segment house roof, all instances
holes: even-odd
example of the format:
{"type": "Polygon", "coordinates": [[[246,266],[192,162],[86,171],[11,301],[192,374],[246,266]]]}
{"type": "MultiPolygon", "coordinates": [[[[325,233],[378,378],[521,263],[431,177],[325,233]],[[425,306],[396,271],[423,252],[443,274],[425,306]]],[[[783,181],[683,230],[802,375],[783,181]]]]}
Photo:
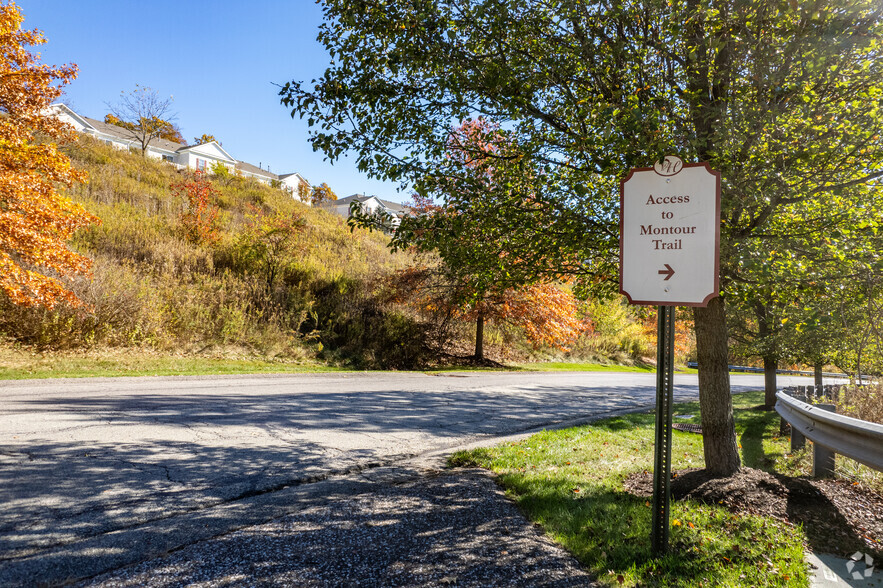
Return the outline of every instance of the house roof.
{"type": "Polygon", "coordinates": [[[228,161],[237,161],[227,152],[221,146],[215,139],[207,143],[201,143],[196,145],[186,146],[186,145],[177,149],[177,152],[181,152],[188,151],[201,148],[205,149],[207,147],[211,146],[216,149],[226,157],[228,161]]]}
{"type": "Polygon", "coordinates": [[[398,203],[387,201],[373,195],[357,194],[352,195],[322,204],[336,206],[344,205],[349,206],[352,201],[364,202],[373,198],[378,201],[391,211],[404,213],[406,209],[404,206],[398,203]]]}
{"type": "Polygon", "coordinates": [[[72,118],[74,119],[84,126],[89,127],[92,125],[86,120],[86,118],[73,111],[70,107],[62,103],[54,103],[48,108],[57,110],[62,111],[72,118]]]}
{"type": "Polygon", "coordinates": [[[293,176],[297,176],[300,180],[309,186],[311,186],[311,185],[303,176],[296,172],[292,172],[294,173],[282,174],[278,176],[280,180],[284,180],[288,178],[293,176]]]}
{"type": "MultiPolygon", "coordinates": [[[[97,131],[103,134],[114,136],[123,140],[134,142],[137,140],[127,129],[95,119],[87,117],[80,117],[85,120],[97,131]]],[[[188,146],[168,140],[159,138],[154,138],[150,143],[151,147],[170,152],[176,152],[183,148],[188,146]]]]}
{"type": "Polygon", "coordinates": [[[236,165],[236,169],[250,174],[264,177],[270,179],[280,179],[280,177],[273,173],[243,161],[237,161],[236,165]]]}

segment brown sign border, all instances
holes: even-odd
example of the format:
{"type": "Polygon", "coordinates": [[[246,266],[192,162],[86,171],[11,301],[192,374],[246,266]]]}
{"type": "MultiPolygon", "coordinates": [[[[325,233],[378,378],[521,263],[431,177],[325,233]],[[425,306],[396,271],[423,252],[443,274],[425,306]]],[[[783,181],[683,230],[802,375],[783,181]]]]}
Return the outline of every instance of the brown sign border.
{"type": "Polygon", "coordinates": [[[716,178],[715,209],[716,222],[715,227],[715,243],[714,291],[708,295],[702,302],[655,301],[633,300],[629,294],[623,290],[623,251],[624,229],[624,185],[637,172],[651,171],[657,173],[653,167],[631,168],[625,178],[620,181],[620,232],[619,255],[619,292],[627,298],[629,304],[638,305],[673,306],[706,307],[711,299],[720,295],[719,279],[720,271],[720,230],[721,208],[721,172],[712,169],[708,161],[693,163],[684,163],[679,173],[685,168],[692,167],[704,167],[716,178]]]}

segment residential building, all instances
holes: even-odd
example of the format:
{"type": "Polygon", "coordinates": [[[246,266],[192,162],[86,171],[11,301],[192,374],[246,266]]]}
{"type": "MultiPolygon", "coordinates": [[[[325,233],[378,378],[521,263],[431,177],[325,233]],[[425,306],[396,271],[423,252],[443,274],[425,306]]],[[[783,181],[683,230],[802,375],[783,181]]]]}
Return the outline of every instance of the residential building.
{"type": "MultiPolygon", "coordinates": [[[[288,191],[295,198],[310,206],[311,185],[299,174],[293,173],[280,176],[262,168],[234,158],[216,141],[190,146],[180,144],[165,139],[155,138],[150,143],[144,153],[149,157],[165,161],[181,169],[188,168],[210,173],[221,164],[231,171],[269,185],[275,185],[288,191]],[[301,198],[301,194],[306,194],[307,198],[301,198]]],[[[92,137],[115,148],[141,151],[141,143],[129,130],[122,127],[80,115],[65,105],[59,103],[49,107],[58,118],[71,125],[78,132],[92,137]]]]}
{"type": "Polygon", "coordinates": [[[372,214],[384,214],[389,215],[391,228],[394,229],[399,226],[404,215],[407,214],[407,208],[401,204],[381,199],[374,195],[354,194],[350,196],[336,200],[325,202],[319,205],[322,208],[328,210],[349,219],[351,207],[353,202],[357,202],[363,211],[372,214]]]}

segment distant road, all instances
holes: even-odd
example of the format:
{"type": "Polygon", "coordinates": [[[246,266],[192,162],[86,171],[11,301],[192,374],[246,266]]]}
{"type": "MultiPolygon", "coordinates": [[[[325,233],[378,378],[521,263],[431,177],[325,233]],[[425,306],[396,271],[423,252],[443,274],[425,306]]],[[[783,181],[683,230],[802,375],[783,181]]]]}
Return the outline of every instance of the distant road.
{"type": "MultiPolygon", "coordinates": [[[[17,559],[88,538],[324,478],[330,473],[354,471],[485,438],[581,419],[586,420],[651,405],[655,396],[655,374],[610,373],[471,373],[375,373],[0,381],[0,557],[0,572],[4,560],[17,559]]],[[[675,398],[680,401],[698,398],[696,375],[680,375],[675,378],[675,398]]],[[[763,375],[733,375],[733,391],[762,388],[763,375]]],[[[779,377],[780,384],[811,383],[811,378],[779,377]]]]}

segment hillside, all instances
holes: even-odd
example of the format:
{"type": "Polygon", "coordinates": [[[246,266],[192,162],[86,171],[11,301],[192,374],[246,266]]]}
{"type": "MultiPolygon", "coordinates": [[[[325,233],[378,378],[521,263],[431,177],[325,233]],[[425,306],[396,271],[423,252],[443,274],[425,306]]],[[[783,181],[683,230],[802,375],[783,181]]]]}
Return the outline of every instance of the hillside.
{"type": "Polygon", "coordinates": [[[255,356],[291,361],[315,357],[361,367],[402,367],[418,363],[423,350],[421,328],[411,319],[379,306],[374,296],[383,276],[407,264],[407,255],[389,253],[384,235],[349,229],[343,218],[299,204],[281,190],[238,177],[211,178],[218,194],[212,199],[219,209],[217,240],[206,244],[188,239],[182,220],[188,201],[171,188],[189,177],[172,166],[82,138],[66,149],[74,165],[89,172],[89,183],[73,187],[68,195],[103,220],[101,225],[78,234],[73,245],[94,259],[94,280],[79,280],[72,286],[91,311],[22,309],[1,301],[0,333],[9,341],[41,349],[57,350],[87,346],[138,347],[177,353],[207,353],[255,356]],[[262,230],[274,222],[293,220],[297,230],[279,247],[278,236],[262,230]],[[270,265],[277,275],[267,274],[270,265]]]}
{"type": "MultiPolygon", "coordinates": [[[[412,369],[440,363],[470,363],[475,326],[471,320],[405,304],[391,292],[389,276],[415,262],[407,253],[390,253],[386,235],[349,228],[342,217],[301,204],[279,189],[233,175],[210,176],[209,212],[216,206],[216,232],[200,240],[187,225],[187,212],[194,210],[180,186],[195,176],[174,166],[83,138],[65,148],[74,166],[88,172],[89,183],[74,186],[67,194],[103,222],[77,234],[72,245],[94,260],[94,276],[70,284],[87,308],[19,308],[0,298],[0,351],[6,350],[6,363],[32,364],[24,355],[37,351],[46,362],[59,361],[63,353],[89,353],[111,363],[138,352],[177,358],[206,358],[373,369],[412,369]]],[[[484,334],[487,358],[499,362],[578,360],[631,363],[649,354],[653,344],[641,319],[618,301],[581,303],[580,315],[590,317],[592,327],[566,350],[529,341],[523,328],[504,322],[488,323],[484,334]]]]}

